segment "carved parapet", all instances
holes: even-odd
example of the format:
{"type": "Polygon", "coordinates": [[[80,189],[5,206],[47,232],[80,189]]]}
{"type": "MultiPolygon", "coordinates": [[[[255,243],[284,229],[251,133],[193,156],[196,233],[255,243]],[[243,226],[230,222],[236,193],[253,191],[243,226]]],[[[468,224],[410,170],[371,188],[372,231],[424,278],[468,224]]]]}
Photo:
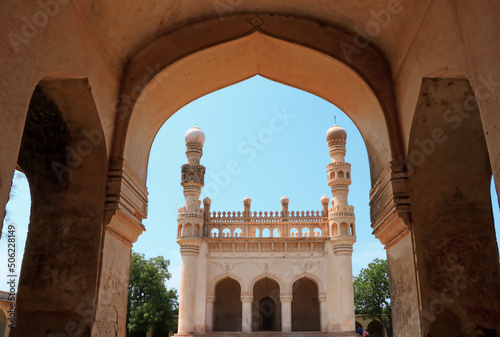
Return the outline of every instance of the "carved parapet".
{"type": "Polygon", "coordinates": [[[410,207],[410,199],[407,184],[407,175],[401,166],[397,166],[393,163],[384,170],[372,189],[370,193],[370,205],[373,234],[385,245],[389,245],[393,244],[406,234],[409,228],[411,212],[410,207]]]}
{"type": "MultiPolygon", "coordinates": [[[[257,212],[258,211],[250,212],[246,218],[243,212],[227,211],[219,212],[213,211],[209,215],[208,221],[216,223],[231,223],[252,222],[256,223],[271,222],[276,222],[283,221],[284,216],[283,211],[257,212]]],[[[327,220],[322,211],[293,211],[289,212],[285,216],[289,222],[319,222],[327,220]]]]}
{"type": "Polygon", "coordinates": [[[141,179],[137,176],[124,160],[110,164],[108,174],[105,204],[105,219],[106,228],[118,235],[124,240],[131,244],[135,242],[140,234],[146,229],[141,221],[147,217],[147,197],[148,193],[145,185],[141,179]]]}

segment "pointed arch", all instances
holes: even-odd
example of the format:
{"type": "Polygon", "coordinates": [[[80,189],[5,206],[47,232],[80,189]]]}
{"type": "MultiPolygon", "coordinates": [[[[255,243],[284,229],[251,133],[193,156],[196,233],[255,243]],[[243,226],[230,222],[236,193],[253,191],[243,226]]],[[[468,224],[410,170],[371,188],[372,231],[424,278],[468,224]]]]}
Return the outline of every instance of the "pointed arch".
{"type": "Polygon", "coordinates": [[[264,272],[253,277],[250,282],[249,282],[247,291],[249,292],[253,291],[255,284],[259,281],[263,279],[268,278],[278,283],[280,291],[280,292],[284,292],[285,288],[285,285],[281,279],[277,276],[273,274],[268,272],[264,272]]]}
{"type": "Polygon", "coordinates": [[[214,296],[215,294],[215,288],[217,284],[218,283],[223,280],[227,278],[229,278],[233,279],[238,282],[242,290],[242,291],[247,288],[246,287],[245,283],[242,278],[241,278],[237,275],[233,273],[227,272],[219,274],[217,276],[213,277],[208,286],[207,293],[208,296],[214,296]]]}
{"type": "Polygon", "coordinates": [[[343,43],[352,43],[353,36],[333,27],[322,25],[318,26],[316,22],[289,16],[274,15],[260,15],[264,23],[258,30],[252,24],[249,15],[233,15],[223,20],[211,19],[185,26],[162,36],[139,52],[127,66],[120,97],[131,97],[133,101],[119,104],[125,118],[122,131],[118,132],[113,156],[126,158],[141,178],[146,181],[148,151],[134,151],[139,148],[149,148],[157,131],[166,120],[181,107],[197,98],[250,77],[257,75],[312,93],[336,105],[349,115],[358,127],[366,143],[372,174],[372,184],[376,181],[389,161],[403,153],[396,103],[393,94],[394,86],[389,67],[383,55],[371,45],[366,46],[355,59],[348,58],[339,46],[343,43]],[[203,38],[186,41],[186,34],[203,35],[203,38]],[[144,69],[155,69],[148,76],[144,77],[144,69]],[[272,60],[288,59],[286,65],[272,60]],[[189,81],[185,80],[193,68],[199,70],[189,76],[189,81]],[[214,67],[199,67],[211,61],[214,67]],[[168,47],[176,44],[183,45],[181,49],[168,47]],[[305,75],[309,78],[307,82],[302,81],[305,75]],[[224,62],[212,62],[224,58],[224,62]],[[146,136],[143,130],[151,130],[146,136]],[[293,28],[283,30],[283,26],[293,28]],[[220,69],[232,69],[227,72],[220,69]],[[212,33],[204,35],[208,30],[212,33]]]}
{"type": "Polygon", "coordinates": [[[288,284],[289,288],[286,290],[289,292],[293,291],[293,287],[294,283],[303,278],[308,279],[314,282],[318,288],[318,293],[322,293],[325,291],[323,286],[322,283],[318,277],[312,274],[307,272],[304,272],[292,279],[292,281],[288,284]]]}

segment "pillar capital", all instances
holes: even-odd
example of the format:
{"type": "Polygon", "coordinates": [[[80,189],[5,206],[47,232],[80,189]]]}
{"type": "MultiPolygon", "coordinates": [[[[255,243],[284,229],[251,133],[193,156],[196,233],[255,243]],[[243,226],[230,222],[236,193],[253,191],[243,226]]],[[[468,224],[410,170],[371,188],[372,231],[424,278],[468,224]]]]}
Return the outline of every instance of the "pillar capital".
{"type": "Polygon", "coordinates": [[[293,299],[293,295],[291,294],[281,294],[280,297],[280,301],[283,302],[291,302],[293,299]]]}
{"type": "Polygon", "coordinates": [[[333,242],[334,250],[335,255],[351,255],[353,251],[353,245],[356,241],[356,236],[350,235],[340,235],[332,237],[331,241],[333,242]]]}
{"type": "Polygon", "coordinates": [[[181,247],[180,249],[181,255],[192,255],[197,256],[199,252],[199,249],[203,241],[200,237],[178,237],[176,241],[180,246],[181,247]]]}
{"type": "Polygon", "coordinates": [[[242,293],[241,296],[241,301],[244,303],[251,303],[253,300],[253,295],[248,293],[242,293]]]}

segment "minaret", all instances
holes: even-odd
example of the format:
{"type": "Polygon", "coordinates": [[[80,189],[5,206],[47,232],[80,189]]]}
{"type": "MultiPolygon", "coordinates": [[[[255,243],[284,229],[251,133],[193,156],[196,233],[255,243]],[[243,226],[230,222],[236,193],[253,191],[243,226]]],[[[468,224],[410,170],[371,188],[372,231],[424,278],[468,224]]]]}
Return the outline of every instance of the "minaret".
{"type": "Polygon", "coordinates": [[[338,311],[336,319],[337,323],[336,329],[342,332],[353,332],[355,329],[355,320],[353,286],[352,271],[352,246],[356,242],[354,208],[348,204],[348,198],[349,186],[351,183],[351,165],[345,161],[347,132],[339,126],[335,125],[327,131],[326,135],[331,159],[331,163],[327,165],[328,184],[331,188],[332,194],[332,205],[328,210],[328,218],[333,244],[333,249],[337,262],[337,278],[338,289],[343,289],[338,295],[338,311]]]}
{"type": "Polygon", "coordinates": [[[204,210],[200,208],[201,203],[199,199],[201,193],[201,189],[204,185],[205,167],[200,164],[205,135],[196,125],[185,133],[186,148],[186,155],[189,162],[181,167],[181,183],[185,199],[185,203],[184,207],[179,208],[178,221],[179,228],[177,242],[180,246],[181,258],[181,281],[179,293],[179,301],[178,336],[182,336],[193,335],[195,324],[194,318],[196,293],[196,286],[198,263],[198,254],[202,241],[204,210]]]}

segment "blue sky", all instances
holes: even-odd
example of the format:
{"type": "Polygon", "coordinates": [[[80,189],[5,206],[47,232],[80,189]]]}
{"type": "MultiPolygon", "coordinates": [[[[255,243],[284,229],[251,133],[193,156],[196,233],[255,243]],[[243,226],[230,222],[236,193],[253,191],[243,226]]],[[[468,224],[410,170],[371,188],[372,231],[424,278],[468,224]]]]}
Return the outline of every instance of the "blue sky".
{"type": "MultiPolygon", "coordinates": [[[[175,241],[177,226],[177,210],[184,202],[180,180],[180,166],[186,163],[184,133],[196,123],[205,133],[206,139],[201,164],[206,167],[205,187],[202,191],[202,198],[208,195],[212,200],[211,211],[243,211],[242,199],[247,195],[252,199],[251,210],[256,211],[274,211],[281,210],[280,198],[285,194],[290,200],[288,209],[299,211],[321,210],[320,197],[326,194],[331,199],[331,193],[327,183],[326,166],[330,161],[325,135],[327,129],[333,125],[335,115],[339,125],[346,129],[348,135],[346,160],[352,164],[352,182],[349,195],[349,203],[355,207],[357,238],[352,259],[354,276],[375,258],[386,258],[385,249],[371,233],[369,211],[369,198],[370,182],[367,152],[362,137],[353,122],[342,112],[332,104],[311,94],[257,76],[200,98],[182,108],[166,122],[157,135],[151,150],[148,169],[149,215],[144,222],[146,230],[134,245],[134,251],[153,257],[162,255],[171,261],[170,270],[173,276],[166,284],[178,289],[180,280],[180,259],[179,248],[175,241]]],[[[29,190],[25,178],[15,180],[15,195],[8,205],[9,220],[17,225],[19,252],[23,252],[29,218],[29,190]]],[[[0,268],[6,268],[7,254],[6,240],[0,240],[0,268]]],[[[500,230],[497,197],[493,194],[493,203],[497,236],[500,230]]],[[[7,290],[6,269],[1,269],[0,280],[0,289],[7,290]]]]}

